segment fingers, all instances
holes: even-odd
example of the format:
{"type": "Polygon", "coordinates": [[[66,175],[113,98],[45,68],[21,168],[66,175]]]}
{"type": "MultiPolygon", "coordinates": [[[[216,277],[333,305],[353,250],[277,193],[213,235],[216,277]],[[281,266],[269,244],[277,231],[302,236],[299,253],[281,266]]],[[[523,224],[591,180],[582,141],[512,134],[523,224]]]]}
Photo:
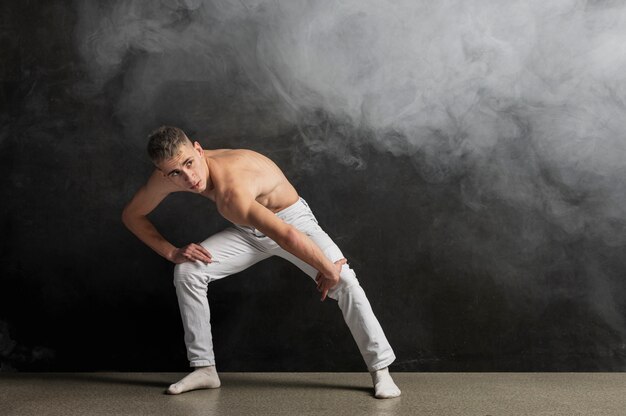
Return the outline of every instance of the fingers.
{"type": "Polygon", "coordinates": [[[196,253],[198,256],[198,260],[202,261],[208,264],[212,262],[212,257],[210,253],[202,246],[198,244],[193,244],[194,248],[196,249],[196,253]]]}
{"type": "Polygon", "coordinates": [[[317,290],[322,293],[321,297],[321,301],[325,300],[329,291],[334,285],[332,282],[324,278],[323,275],[319,274],[316,278],[317,284],[317,290]]]}
{"type": "Polygon", "coordinates": [[[205,248],[198,244],[192,243],[183,248],[181,251],[181,255],[188,261],[196,261],[196,260],[204,262],[206,264],[212,263],[212,257],[210,253],[205,248]]]}
{"type": "Polygon", "coordinates": [[[321,272],[318,272],[318,273],[315,279],[318,292],[322,292],[321,301],[324,301],[327,295],[328,291],[328,289],[324,289],[324,285],[325,281],[324,282],[323,276],[321,272]]]}
{"type": "Polygon", "coordinates": [[[329,290],[327,280],[323,279],[323,275],[319,272],[318,274],[315,280],[316,280],[317,284],[317,290],[322,293],[321,297],[321,301],[324,301],[327,296],[329,290]]]}
{"type": "MultiPolygon", "coordinates": [[[[335,282],[331,279],[327,278],[319,271],[315,279],[317,288],[318,291],[322,293],[321,297],[321,301],[325,300],[330,289],[332,289],[339,281],[335,282]]],[[[341,271],[342,266],[347,263],[347,258],[342,258],[334,262],[335,265],[338,266],[338,270],[341,271]]]]}
{"type": "Polygon", "coordinates": [[[210,259],[212,259],[212,255],[210,254],[208,250],[201,245],[197,244],[194,244],[204,255],[210,259]]]}

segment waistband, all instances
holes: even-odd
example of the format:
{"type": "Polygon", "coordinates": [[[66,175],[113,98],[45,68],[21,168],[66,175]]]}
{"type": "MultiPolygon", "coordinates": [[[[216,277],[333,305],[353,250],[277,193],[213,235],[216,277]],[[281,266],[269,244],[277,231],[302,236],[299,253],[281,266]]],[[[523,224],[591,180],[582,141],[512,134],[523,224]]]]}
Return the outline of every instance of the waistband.
{"type": "Polygon", "coordinates": [[[275,214],[275,215],[284,220],[289,217],[289,216],[295,212],[299,211],[301,209],[310,209],[308,205],[305,200],[301,197],[298,198],[300,199],[293,204],[287,207],[276,213],[275,214]]]}
{"type": "MultiPolygon", "coordinates": [[[[303,210],[311,211],[309,207],[305,200],[301,196],[298,201],[274,214],[280,218],[284,221],[287,222],[303,210]]],[[[265,235],[255,228],[250,226],[245,226],[237,224],[234,224],[234,226],[248,233],[252,234],[257,237],[265,237],[265,235]]]]}

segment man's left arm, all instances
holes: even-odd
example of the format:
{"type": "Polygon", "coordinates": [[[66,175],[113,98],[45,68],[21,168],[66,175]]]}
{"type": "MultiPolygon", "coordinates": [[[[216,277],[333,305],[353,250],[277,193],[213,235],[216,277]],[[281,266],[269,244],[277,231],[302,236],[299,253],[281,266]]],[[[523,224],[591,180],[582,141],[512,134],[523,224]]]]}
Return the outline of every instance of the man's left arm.
{"type": "Polygon", "coordinates": [[[311,239],[291,225],[284,222],[271,211],[259,203],[253,197],[240,193],[232,193],[218,204],[218,210],[225,218],[234,223],[252,226],[273,240],[281,247],[313,267],[322,274],[318,280],[318,287],[322,293],[322,301],[326,297],[328,290],[335,286],[339,281],[340,265],[345,264],[345,260],[335,264],[328,259],[311,239]]]}

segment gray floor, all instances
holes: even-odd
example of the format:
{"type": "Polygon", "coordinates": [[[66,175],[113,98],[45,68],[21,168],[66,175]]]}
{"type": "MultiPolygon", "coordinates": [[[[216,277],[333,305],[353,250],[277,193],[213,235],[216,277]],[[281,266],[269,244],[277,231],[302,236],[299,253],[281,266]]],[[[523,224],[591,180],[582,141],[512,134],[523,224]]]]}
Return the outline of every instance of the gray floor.
{"type": "Polygon", "coordinates": [[[221,373],[222,385],[221,389],[196,391],[176,396],[163,395],[165,387],[185,374],[177,373],[0,373],[0,416],[57,415],[316,415],[512,415],[626,415],[626,373],[395,373],[394,377],[404,393],[399,399],[379,400],[373,397],[368,373],[221,373]]]}

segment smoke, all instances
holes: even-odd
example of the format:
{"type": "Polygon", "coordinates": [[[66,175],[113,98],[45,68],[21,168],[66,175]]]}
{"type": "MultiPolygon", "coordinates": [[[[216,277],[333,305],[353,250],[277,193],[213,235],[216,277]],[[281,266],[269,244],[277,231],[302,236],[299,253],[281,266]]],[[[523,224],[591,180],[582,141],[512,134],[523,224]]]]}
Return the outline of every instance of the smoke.
{"type": "MultiPolygon", "coordinates": [[[[267,111],[252,128],[261,136],[284,132],[296,125],[303,143],[357,169],[367,167],[358,149],[366,140],[381,151],[412,158],[419,175],[430,184],[458,183],[462,203],[474,212],[488,215],[493,200],[513,208],[525,219],[533,212],[559,231],[549,236],[532,223],[518,224],[518,250],[536,253],[554,238],[564,243],[585,239],[613,249],[626,245],[626,180],[626,41],[626,6],[622,2],[569,0],[469,1],[289,1],[165,0],[158,2],[78,2],[77,45],[90,74],[90,83],[81,86],[83,94],[96,94],[110,81],[120,77],[123,91],[116,105],[132,136],[146,128],[134,120],[138,114],[158,115],[174,89],[182,92],[188,105],[181,113],[189,125],[212,124],[216,134],[238,134],[249,115],[267,111]],[[261,119],[271,116],[278,120],[263,128],[261,119]]],[[[598,284],[592,298],[607,298],[600,307],[620,329],[624,327],[607,284],[598,284]]],[[[494,265],[493,276],[507,275],[508,268],[523,270],[526,264],[494,265]]],[[[588,270],[599,282],[613,273],[594,263],[588,270]]],[[[498,249],[479,242],[478,246],[491,251],[498,249]]]]}

